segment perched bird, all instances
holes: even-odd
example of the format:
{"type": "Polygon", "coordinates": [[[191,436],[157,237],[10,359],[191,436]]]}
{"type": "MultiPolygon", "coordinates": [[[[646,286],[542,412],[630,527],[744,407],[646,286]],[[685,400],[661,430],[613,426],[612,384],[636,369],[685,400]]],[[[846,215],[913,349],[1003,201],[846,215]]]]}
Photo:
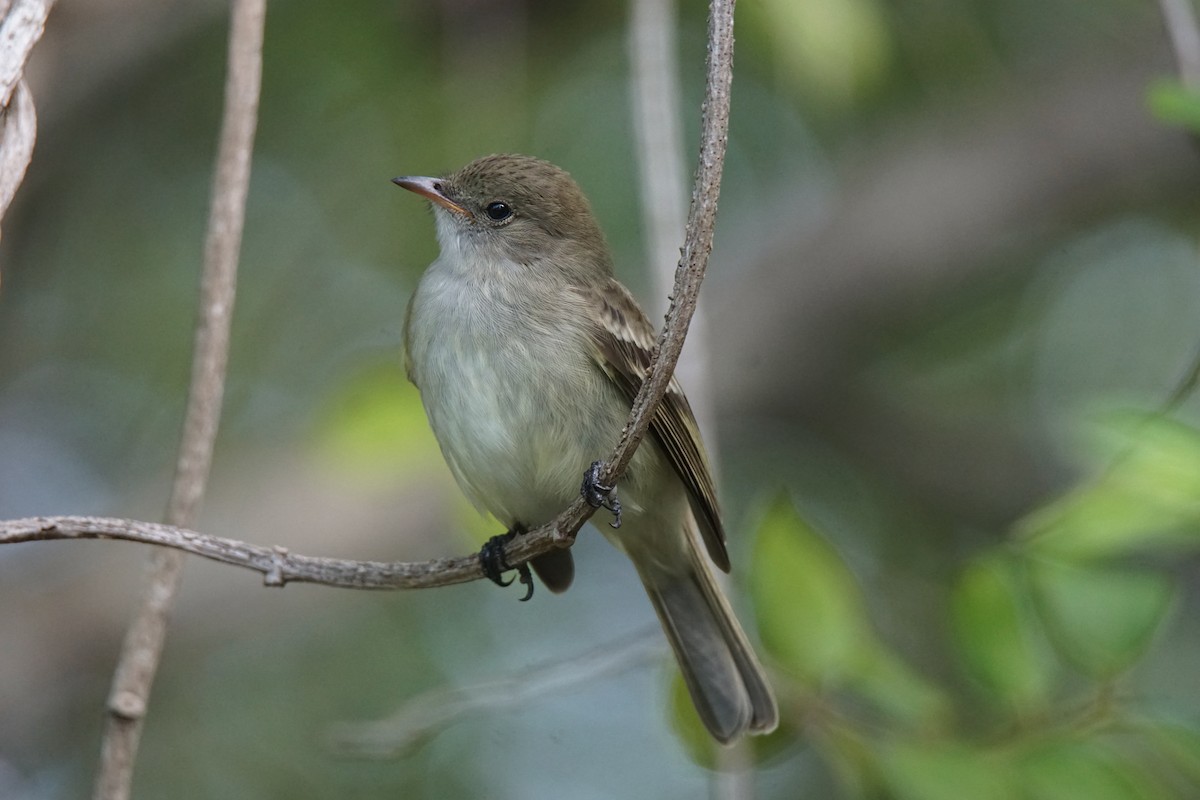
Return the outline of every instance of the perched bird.
{"type": "MultiPolygon", "coordinates": [[[[584,194],[567,172],[545,161],[522,155],[493,155],[476,160],[446,177],[401,177],[393,182],[432,201],[440,253],[424,274],[410,302],[405,327],[405,358],[408,377],[418,388],[432,428],[457,483],[473,503],[516,532],[550,521],[580,492],[580,472],[615,445],[649,365],[655,330],[628,290],[614,278],[610,251],[584,194]]],[[[730,566],[715,488],[694,416],[679,385],[673,381],[621,483],[618,522],[602,527],[606,537],[632,561],[670,642],[698,714],[715,739],[727,744],[745,733],[767,733],[777,727],[777,706],[760,664],[714,578],[708,559],[727,572],[730,566]]],[[[566,591],[575,576],[572,554],[564,548],[533,559],[532,567],[551,592],[566,591]]],[[[594,506],[608,487],[597,487],[584,481],[594,506]]]]}

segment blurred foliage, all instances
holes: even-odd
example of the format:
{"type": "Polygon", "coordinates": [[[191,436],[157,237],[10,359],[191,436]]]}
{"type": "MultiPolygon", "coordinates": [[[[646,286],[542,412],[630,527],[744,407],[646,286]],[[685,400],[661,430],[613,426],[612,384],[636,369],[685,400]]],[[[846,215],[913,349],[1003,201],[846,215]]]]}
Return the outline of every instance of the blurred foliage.
{"type": "Polygon", "coordinates": [[[1150,86],[1148,93],[1148,102],[1151,110],[1162,122],[1183,127],[1194,133],[1200,133],[1200,93],[1184,85],[1181,81],[1173,79],[1161,79],[1150,86]]]}
{"type": "MultiPolygon", "coordinates": [[[[784,721],[771,748],[754,748],[756,757],[769,760],[784,736],[818,744],[845,797],[1044,799],[1181,797],[1200,793],[1200,721],[1154,722],[1154,700],[1128,691],[1130,676],[1169,620],[1178,586],[1168,561],[1156,566],[1138,561],[1200,552],[1200,479],[1200,430],[1167,417],[1123,414],[1096,426],[1096,438],[1108,441],[1118,431],[1121,449],[1102,448],[1092,466],[1098,477],[1033,511],[1006,539],[963,566],[953,584],[947,611],[948,643],[965,679],[938,685],[918,677],[873,630],[859,583],[827,538],[804,519],[792,499],[777,499],[756,527],[752,595],[763,646],[774,668],[784,721]],[[872,680],[883,664],[892,681],[872,680]]],[[[713,752],[677,681],[673,706],[675,723],[694,758],[711,765],[713,752]]]]}
{"type": "Polygon", "coordinates": [[[418,391],[393,364],[385,368],[372,369],[348,382],[333,400],[316,433],[321,458],[330,462],[335,470],[353,472],[366,479],[385,476],[389,479],[409,465],[425,463],[437,453],[437,443],[425,421],[425,414],[418,391]]]}
{"type": "Polygon", "coordinates": [[[880,88],[892,60],[891,41],[882,4],[876,0],[848,0],[836,4],[817,0],[764,0],[749,6],[750,24],[768,33],[786,79],[822,105],[840,107],[850,105],[880,88]]]}

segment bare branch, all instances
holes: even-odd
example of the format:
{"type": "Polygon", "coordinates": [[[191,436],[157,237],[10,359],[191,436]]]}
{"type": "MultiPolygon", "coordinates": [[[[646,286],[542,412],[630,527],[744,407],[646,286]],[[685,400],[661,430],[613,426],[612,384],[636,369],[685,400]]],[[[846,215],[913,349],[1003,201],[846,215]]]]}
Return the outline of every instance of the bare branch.
{"type": "Polygon", "coordinates": [[[41,37],[53,0],[18,0],[10,5],[7,1],[0,5],[0,219],[2,219],[24,177],[32,157],[36,135],[36,113],[30,92],[22,76],[26,62],[34,45],[41,37]]]}
{"type": "Polygon", "coordinates": [[[385,719],[370,723],[344,723],[333,730],[330,737],[331,745],[343,754],[361,758],[389,759],[402,757],[426,739],[461,718],[474,713],[515,708],[550,692],[559,691],[622,671],[667,653],[659,626],[653,625],[619,642],[607,643],[570,657],[525,668],[517,675],[466,687],[439,687],[410,699],[400,710],[385,719]]]}
{"type": "Polygon", "coordinates": [[[282,586],[290,582],[301,582],[356,589],[417,589],[461,583],[484,577],[476,555],[419,562],[391,562],[357,561],[289,554],[286,548],[255,545],[165,524],[125,519],[78,516],[61,516],[0,521],[0,545],[24,542],[79,539],[112,539],[155,545],[260,572],[267,586],[282,586]]]}
{"type": "Polygon", "coordinates": [[[1159,0],[1160,9],[1175,54],[1181,81],[1185,86],[1194,91],[1200,91],[1200,27],[1190,0],[1159,0]]]}
{"type": "MultiPolygon", "coordinates": [[[[260,89],[265,0],[234,0],[232,7],[224,110],[205,248],[200,302],[187,407],[172,494],[166,513],[167,523],[184,526],[192,523],[205,492],[222,402],[234,295],[260,89]]],[[[167,622],[179,586],[183,561],[180,551],[156,550],[150,557],[150,575],[138,611],[126,635],[110,694],[99,772],[93,792],[96,800],[123,800],[128,797],[145,711],[165,639],[167,622]]]]}
{"type": "MultiPolygon", "coordinates": [[[[667,294],[678,233],[685,227],[683,138],[679,123],[680,95],[677,67],[676,31],[678,24],[676,0],[631,0],[629,43],[631,63],[630,78],[643,221],[655,284],[662,295],[667,294]]],[[[711,385],[708,372],[707,324],[702,304],[692,319],[687,351],[683,351],[675,372],[684,388],[705,438],[712,442],[715,427],[711,385]]],[[[740,741],[733,746],[716,750],[717,769],[712,776],[714,796],[722,800],[752,797],[754,792],[746,765],[750,762],[746,741],[740,741]]],[[[710,468],[719,470],[717,454],[710,452],[710,468]]],[[[718,575],[718,582],[725,586],[727,576],[718,575]]]]}
{"type": "MultiPolygon", "coordinates": [[[[606,463],[600,479],[603,484],[616,485],[648,430],[653,413],[666,390],[679,357],[696,304],[712,246],[716,212],[727,142],[733,48],[733,20],[734,0],[712,0],[710,7],[706,64],[706,91],[702,109],[700,152],[682,255],[676,271],[674,287],[664,327],[656,345],[649,372],[634,401],[630,416],[616,449],[606,463]]],[[[505,548],[509,563],[516,563],[548,550],[554,545],[568,545],[595,509],[578,499],[552,523],[515,539],[505,548]]]]}
{"type": "Polygon", "coordinates": [[[36,136],[36,114],[30,91],[23,79],[17,83],[9,105],[0,109],[0,219],[4,215],[24,178],[26,170],[32,158],[36,136]]]}
{"type": "Polygon", "coordinates": [[[681,351],[697,300],[712,245],[718,199],[727,143],[729,108],[732,77],[734,0],[712,0],[710,7],[706,64],[706,90],[702,113],[700,152],[681,260],[677,269],[671,303],[652,361],[650,372],[635,399],[630,420],[602,478],[606,484],[614,484],[627,466],[648,428],[652,414],[666,389],[681,351]]]}
{"type": "Polygon", "coordinates": [[[630,93],[633,103],[632,118],[646,250],[655,286],[664,304],[672,286],[681,234],[685,231],[687,210],[685,206],[686,186],[684,143],[679,117],[681,104],[676,62],[678,17],[674,0],[631,0],[629,25],[630,93]]]}
{"type": "Polygon", "coordinates": [[[21,77],[32,48],[41,37],[53,0],[17,0],[5,11],[0,9],[0,74],[0,108],[7,106],[21,77]]]}
{"type": "MultiPolygon", "coordinates": [[[[1193,92],[1200,93],[1200,26],[1190,0],[1158,0],[1164,24],[1174,51],[1181,83],[1193,92]]],[[[1165,415],[1175,411],[1200,385],[1200,352],[1190,362],[1187,371],[1162,405],[1161,413],[1165,415]]],[[[1194,134],[1193,141],[1198,141],[1194,134]]]]}
{"type": "MultiPolygon", "coordinates": [[[[682,127],[680,120],[681,101],[678,76],[677,15],[676,0],[631,0],[629,25],[630,93],[633,103],[632,115],[646,254],[656,296],[664,306],[673,287],[681,234],[686,230],[686,168],[682,127]]],[[[699,304],[690,324],[687,345],[673,371],[688,394],[689,403],[707,440],[713,440],[714,422],[708,364],[707,327],[703,302],[699,304]]],[[[654,316],[661,312],[660,306],[646,309],[654,316]]]]}

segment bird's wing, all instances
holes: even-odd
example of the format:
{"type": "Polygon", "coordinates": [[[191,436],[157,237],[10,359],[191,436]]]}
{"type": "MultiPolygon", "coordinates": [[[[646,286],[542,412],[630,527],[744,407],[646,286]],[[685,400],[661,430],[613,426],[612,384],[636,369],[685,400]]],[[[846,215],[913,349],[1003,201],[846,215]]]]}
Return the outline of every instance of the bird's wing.
{"type": "MultiPolygon", "coordinates": [[[[717,566],[728,573],[730,566],[715,488],[695,417],[679,383],[673,378],[651,421],[650,431],[687,489],[690,504],[710,556],[717,566]]],[[[614,280],[588,300],[587,307],[595,310],[594,340],[597,360],[602,370],[632,403],[648,372],[655,339],[654,328],[628,291],[614,280]]]]}

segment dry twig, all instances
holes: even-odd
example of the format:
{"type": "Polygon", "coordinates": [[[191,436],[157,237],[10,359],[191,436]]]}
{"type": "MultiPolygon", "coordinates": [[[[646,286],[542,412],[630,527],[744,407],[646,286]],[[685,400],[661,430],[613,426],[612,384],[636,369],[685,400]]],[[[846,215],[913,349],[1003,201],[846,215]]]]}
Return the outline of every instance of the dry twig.
{"type": "Polygon", "coordinates": [[[32,48],[41,37],[53,0],[17,0],[11,5],[7,2],[0,3],[0,220],[6,211],[23,179],[32,157],[36,135],[36,114],[30,91],[23,77],[24,68],[32,48]]]}
{"type": "Polygon", "coordinates": [[[1185,86],[1194,91],[1200,91],[1200,26],[1190,0],[1158,0],[1163,20],[1175,54],[1181,81],[1185,86]]]}
{"type": "Polygon", "coordinates": [[[344,723],[332,731],[330,738],[332,746],[343,754],[360,758],[387,759],[402,757],[428,738],[462,717],[483,711],[494,711],[518,707],[545,694],[599,679],[666,654],[665,643],[658,626],[654,625],[618,642],[611,642],[565,659],[535,665],[522,670],[520,674],[466,687],[440,687],[412,698],[398,711],[385,719],[370,723],[344,723]]]}
{"type": "MultiPolygon", "coordinates": [[[[199,312],[193,356],[191,381],[177,466],[166,517],[170,525],[187,526],[193,523],[205,492],[222,404],[235,287],[260,89],[265,0],[233,0],[224,109],[206,240],[199,312]]],[[[183,552],[158,549],[149,558],[149,578],[138,610],[127,632],[110,691],[100,764],[93,795],[98,800],[123,800],[129,796],[143,719],[164,643],[168,619],[180,583],[183,552]]]]}

